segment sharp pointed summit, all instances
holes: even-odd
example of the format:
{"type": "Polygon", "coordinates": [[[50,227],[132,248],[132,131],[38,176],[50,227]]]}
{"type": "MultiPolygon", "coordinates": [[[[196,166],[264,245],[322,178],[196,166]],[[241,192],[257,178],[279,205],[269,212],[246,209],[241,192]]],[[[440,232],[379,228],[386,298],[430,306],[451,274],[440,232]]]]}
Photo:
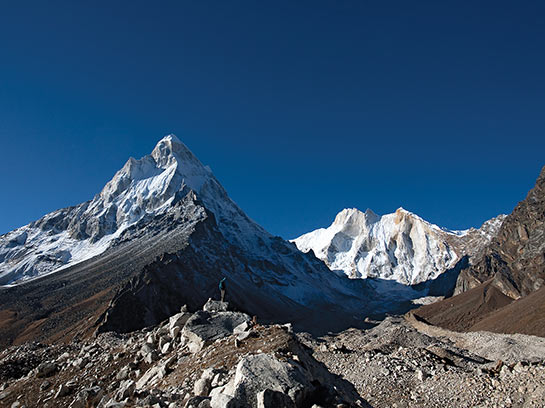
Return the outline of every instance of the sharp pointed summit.
{"type": "MultiPolygon", "coordinates": [[[[132,330],[160,321],[177,310],[184,303],[199,309],[214,293],[219,278],[225,275],[229,279],[230,299],[234,306],[265,318],[311,324],[307,313],[317,308],[328,314],[336,310],[347,318],[330,320],[336,322],[353,321],[354,312],[363,313],[359,297],[364,285],[333,274],[315,256],[301,253],[293,244],[273,236],[249,218],[231,199],[211,171],[174,135],[168,135],[159,141],[150,154],[138,159],[130,158],[125,164],[92,200],[48,214],[36,221],[0,237],[0,284],[12,286],[13,302],[17,303],[17,292],[22,290],[54,305],[49,313],[63,313],[64,307],[72,307],[75,303],[89,305],[88,313],[94,314],[98,309],[91,305],[100,299],[102,314],[87,317],[96,330],[132,330]],[[64,287],[69,282],[71,290],[56,292],[55,288],[64,287]],[[141,309],[137,314],[128,312],[134,308],[141,309]]],[[[34,311],[26,311],[21,314],[27,316],[28,322],[34,321],[34,311]]],[[[71,318],[66,317],[64,325],[71,327],[71,318]]],[[[5,295],[4,302],[10,302],[10,297],[5,295]]],[[[43,336],[53,334],[45,330],[43,336]]]]}

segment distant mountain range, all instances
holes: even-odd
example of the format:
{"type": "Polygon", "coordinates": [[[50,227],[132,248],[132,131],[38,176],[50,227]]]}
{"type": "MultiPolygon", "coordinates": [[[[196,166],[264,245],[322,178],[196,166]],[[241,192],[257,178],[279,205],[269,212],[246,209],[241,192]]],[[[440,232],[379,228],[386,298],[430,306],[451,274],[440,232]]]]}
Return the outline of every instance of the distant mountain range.
{"type": "Polygon", "coordinates": [[[293,322],[298,328],[310,331],[323,331],[366,326],[364,319],[369,316],[379,318],[386,313],[402,313],[421,303],[464,291],[494,277],[497,288],[508,296],[524,296],[541,286],[543,279],[539,255],[543,253],[542,213],[533,210],[541,201],[542,187],[533,193],[525,209],[487,221],[478,229],[451,231],[436,226],[401,208],[394,213],[380,216],[369,210],[346,209],[339,213],[331,226],[305,234],[291,243],[269,233],[248,217],[232,200],[208,167],[203,165],[175,135],[169,135],[158,142],[151,154],[137,160],[131,158],[92,200],[48,214],[38,220],[0,237],[0,294],[0,344],[20,343],[30,339],[52,341],[89,336],[93,333],[110,330],[127,332],[157,323],[176,312],[184,303],[194,310],[201,308],[208,298],[219,296],[217,285],[222,276],[227,278],[227,298],[233,307],[266,321],[293,322]],[[495,268],[498,252],[505,267],[499,276],[495,268]],[[532,266],[532,277],[528,277],[528,265],[532,266]],[[517,239],[525,244],[512,246],[517,239]]]}
{"type": "Polygon", "coordinates": [[[481,228],[462,231],[452,231],[441,228],[426,221],[409,211],[399,208],[395,213],[379,216],[369,209],[364,212],[354,209],[346,209],[340,212],[328,228],[322,228],[303,235],[293,241],[301,251],[306,252],[312,250],[317,257],[322,260],[334,271],[342,272],[351,278],[373,278],[393,280],[405,285],[414,285],[435,279],[444,272],[454,267],[463,256],[472,255],[488,244],[496,234],[505,216],[501,215],[484,223],[481,228]]]}

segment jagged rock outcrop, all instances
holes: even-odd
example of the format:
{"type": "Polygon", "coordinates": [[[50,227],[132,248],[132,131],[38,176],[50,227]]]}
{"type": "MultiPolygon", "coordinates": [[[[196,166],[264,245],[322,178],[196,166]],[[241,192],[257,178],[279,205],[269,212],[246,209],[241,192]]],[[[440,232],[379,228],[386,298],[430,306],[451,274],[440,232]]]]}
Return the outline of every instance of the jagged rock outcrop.
{"type": "Polygon", "coordinates": [[[528,194],[526,198],[518,204],[511,214],[507,216],[502,224],[498,233],[486,247],[477,255],[471,265],[459,274],[455,293],[461,293],[492,279],[495,286],[508,296],[515,299],[525,296],[543,286],[545,275],[545,166],[541,172],[534,187],[528,194]]]}
{"type": "Polygon", "coordinates": [[[213,312],[203,311],[191,315],[184,309],[157,326],[123,335],[104,333],[86,341],[54,345],[32,343],[3,350],[0,354],[0,406],[86,407],[263,407],[308,407],[315,403],[325,406],[367,406],[350,384],[331,373],[313,358],[308,349],[302,345],[288,327],[255,325],[250,324],[250,316],[230,311],[213,312]],[[186,336],[198,330],[217,334],[206,339],[199,349],[192,349],[192,340],[186,336]],[[238,327],[237,332],[252,333],[240,341],[232,326],[238,327]],[[245,325],[236,324],[241,320],[249,323],[245,325]]]}

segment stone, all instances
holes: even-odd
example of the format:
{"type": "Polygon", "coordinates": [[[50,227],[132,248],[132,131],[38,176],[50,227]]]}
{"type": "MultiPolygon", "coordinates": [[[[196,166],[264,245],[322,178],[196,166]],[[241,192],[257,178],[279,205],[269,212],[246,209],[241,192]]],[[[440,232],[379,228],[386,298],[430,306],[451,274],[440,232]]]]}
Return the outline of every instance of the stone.
{"type": "Polygon", "coordinates": [[[47,380],[45,380],[40,386],[40,391],[43,391],[50,387],[51,383],[47,380]]]}
{"type": "Polygon", "coordinates": [[[72,408],[81,408],[94,407],[98,405],[104,394],[103,390],[97,386],[93,386],[95,387],[86,388],[82,390],[78,393],[76,397],[69,407],[72,408]]]}
{"type": "Polygon", "coordinates": [[[158,345],[160,350],[162,350],[165,345],[165,344],[170,343],[171,339],[169,337],[165,336],[161,336],[159,340],[159,345],[158,345]]]}
{"type": "Polygon", "coordinates": [[[261,391],[257,394],[257,408],[296,408],[294,403],[289,396],[281,392],[268,389],[261,391]]]}
{"type": "Polygon", "coordinates": [[[234,334],[239,334],[245,332],[247,332],[250,328],[251,326],[249,321],[245,321],[234,328],[233,331],[234,334]]]}
{"type": "Polygon", "coordinates": [[[177,327],[181,329],[185,324],[187,321],[191,316],[191,314],[186,312],[181,312],[170,317],[168,327],[170,333],[173,329],[177,327]]]}
{"type": "Polygon", "coordinates": [[[236,338],[238,341],[242,341],[248,338],[252,333],[250,331],[246,331],[246,332],[239,333],[236,338]]]}
{"type": "Polygon", "coordinates": [[[176,339],[180,333],[181,331],[181,327],[177,326],[176,326],[172,328],[169,333],[172,339],[176,339]]]}
{"type": "Polygon", "coordinates": [[[228,303],[214,300],[213,301],[210,297],[203,307],[203,311],[212,312],[226,312],[228,309],[228,303]]]}
{"type": "Polygon", "coordinates": [[[223,312],[211,313],[204,311],[199,311],[194,314],[187,322],[182,331],[182,335],[187,339],[189,350],[194,353],[198,352],[204,347],[219,339],[226,337],[232,334],[235,327],[246,321],[250,321],[250,317],[244,313],[232,312],[223,312]]]}
{"type": "Polygon", "coordinates": [[[129,367],[125,366],[127,367],[122,368],[116,375],[116,379],[119,380],[124,380],[128,378],[130,372],[129,367]]]}
{"type": "Polygon", "coordinates": [[[55,363],[49,362],[44,362],[37,366],[37,372],[36,374],[39,378],[51,376],[53,374],[57,371],[57,366],[55,363]]]}
{"type": "Polygon", "coordinates": [[[161,351],[162,354],[167,354],[171,351],[172,347],[172,343],[171,342],[167,342],[162,346],[161,351]]]}
{"type": "Polygon", "coordinates": [[[54,398],[57,399],[61,398],[67,395],[71,392],[71,388],[69,387],[65,384],[61,384],[54,398]]]}
{"type": "Polygon", "coordinates": [[[126,404],[125,402],[118,402],[112,399],[110,399],[104,406],[104,408],[123,408],[127,405],[126,404]]]}
{"type": "Polygon", "coordinates": [[[136,383],[132,380],[127,380],[122,382],[117,392],[116,393],[116,400],[124,400],[124,399],[132,397],[135,391],[136,385],[136,383]]]}
{"type": "Polygon", "coordinates": [[[199,408],[202,406],[200,405],[203,401],[207,400],[209,405],[210,398],[199,396],[194,396],[190,398],[189,398],[184,407],[185,408],[199,408]]]}
{"type": "Polygon", "coordinates": [[[213,396],[210,401],[210,408],[239,408],[244,405],[239,403],[234,397],[223,393],[218,393],[213,396]]]}
{"type": "Polygon", "coordinates": [[[161,366],[153,366],[138,380],[136,384],[136,388],[141,389],[147,384],[153,380],[151,379],[162,379],[166,375],[166,371],[165,367],[161,366]]]}
{"type": "Polygon", "coordinates": [[[156,351],[154,349],[153,351],[145,355],[144,360],[145,363],[150,364],[151,364],[159,359],[159,357],[156,351]]]}
{"type": "Polygon", "coordinates": [[[233,394],[236,399],[240,401],[245,401],[252,406],[257,406],[257,394],[262,391],[267,389],[283,393],[287,389],[289,396],[296,406],[301,405],[306,398],[314,389],[313,385],[305,372],[297,365],[293,365],[287,362],[279,360],[271,355],[262,353],[255,355],[247,356],[240,361],[237,366],[235,376],[231,383],[227,386],[233,389],[233,394]]]}
{"type": "Polygon", "coordinates": [[[194,387],[194,395],[199,396],[208,397],[209,394],[211,389],[211,383],[210,379],[206,378],[201,378],[195,382],[194,387]]]}

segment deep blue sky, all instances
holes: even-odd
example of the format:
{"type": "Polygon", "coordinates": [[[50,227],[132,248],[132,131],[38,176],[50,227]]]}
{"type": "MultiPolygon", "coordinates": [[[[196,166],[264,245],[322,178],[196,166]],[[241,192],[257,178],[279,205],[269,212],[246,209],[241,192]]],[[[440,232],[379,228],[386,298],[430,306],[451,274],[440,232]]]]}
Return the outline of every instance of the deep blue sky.
{"type": "Polygon", "coordinates": [[[402,206],[439,225],[454,229],[476,226],[499,213],[511,211],[533,185],[545,159],[545,2],[541,1],[286,1],[176,1],[168,2],[56,2],[3,2],[0,18],[0,234],[23,225],[48,212],[92,198],[131,155],[138,158],[150,152],[160,137],[173,132],[205,163],[209,165],[235,201],[254,219],[273,233],[289,238],[328,224],[343,207],[371,208],[378,213],[388,213],[402,206]]]}

